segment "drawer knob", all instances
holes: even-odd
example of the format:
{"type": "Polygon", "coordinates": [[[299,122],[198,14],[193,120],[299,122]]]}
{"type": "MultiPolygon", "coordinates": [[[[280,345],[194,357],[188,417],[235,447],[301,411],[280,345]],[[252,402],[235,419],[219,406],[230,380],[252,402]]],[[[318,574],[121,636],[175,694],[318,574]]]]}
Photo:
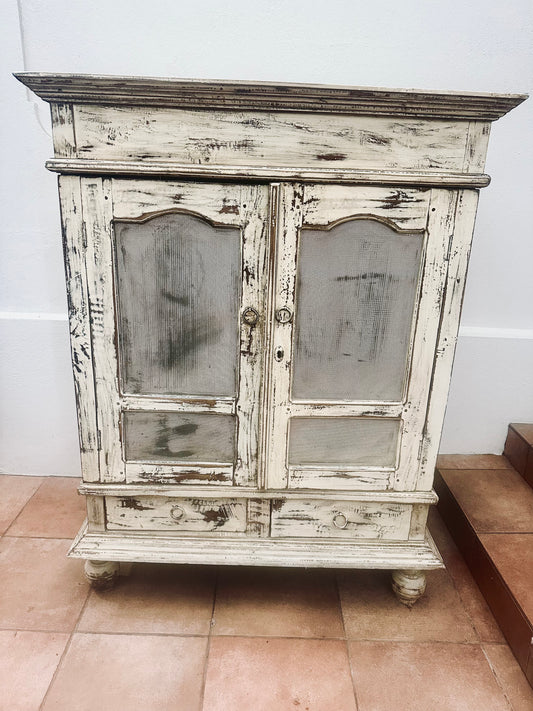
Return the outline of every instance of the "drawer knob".
{"type": "Polygon", "coordinates": [[[173,520],[178,521],[182,519],[185,514],[185,510],[180,506],[176,505],[172,507],[170,511],[170,515],[173,520]]]}
{"type": "Polygon", "coordinates": [[[333,525],[337,528],[341,529],[345,529],[346,528],[348,523],[348,519],[346,515],[341,512],[338,512],[334,515],[333,520],[333,525]]]}

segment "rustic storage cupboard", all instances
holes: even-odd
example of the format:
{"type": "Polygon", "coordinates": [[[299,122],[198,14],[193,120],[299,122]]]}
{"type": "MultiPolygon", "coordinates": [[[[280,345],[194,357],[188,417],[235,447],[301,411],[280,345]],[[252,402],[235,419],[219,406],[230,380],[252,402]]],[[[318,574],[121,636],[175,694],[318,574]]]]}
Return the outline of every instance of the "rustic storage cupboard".
{"type": "Polygon", "coordinates": [[[428,507],[436,501],[432,481],[449,382],[479,188],[490,182],[483,172],[490,124],[525,98],[517,95],[465,94],[317,86],[128,78],[24,73],[17,77],[52,106],[54,157],[46,167],[58,172],[83,475],[88,517],[69,554],[87,559],[86,574],[96,584],[109,584],[118,573],[120,562],[149,561],[392,569],[395,593],[408,605],[424,592],[424,571],[443,565],[426,527],[428,507]]]}

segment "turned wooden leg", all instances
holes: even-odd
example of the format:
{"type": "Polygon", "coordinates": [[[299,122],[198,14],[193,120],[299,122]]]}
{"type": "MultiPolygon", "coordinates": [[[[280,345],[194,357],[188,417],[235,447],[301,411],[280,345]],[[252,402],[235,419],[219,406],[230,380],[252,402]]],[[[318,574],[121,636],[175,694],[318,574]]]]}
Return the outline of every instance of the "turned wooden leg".
{"type": "Polygon", "coordinates": [[[105,590],[110,589],[114,586],[120,571],[120,563],[114,562],[95,560],[86,560],[85,565],[85,576],[94,589],[105,590]]]}
{"type": "Polygon", "coordinates": [[[423,594],[426,588],[426,577],[424,571],[418,570],[399,570],[392,573],[392,587],[395,594],[399,601],[410,608],[423,594]]]}

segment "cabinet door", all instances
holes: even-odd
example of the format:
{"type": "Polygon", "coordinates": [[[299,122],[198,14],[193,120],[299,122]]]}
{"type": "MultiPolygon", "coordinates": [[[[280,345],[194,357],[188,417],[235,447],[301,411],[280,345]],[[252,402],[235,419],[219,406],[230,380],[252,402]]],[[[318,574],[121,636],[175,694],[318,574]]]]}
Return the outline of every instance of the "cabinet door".
{"type": "Polygon", "coordinates": [[[84,216],[87,224],[88,278],[96,390],[101,479],[111,481],[254,485],[257,481],[262,361],[264,353],[265,303],[268,244],[268,187],[151,181],[83,179],[82,186],[84,216]]]}
{"type": "Polygon", "coordinates": [[[439,317],[454,196],[446,191],[320,185],[285,186],[281,190],[271,351],[272,375],[270,389],[271,410],[267,436],[268,485],[273,488],[360,490],[408,489],[416,482],[419,447],[423,431],[439,317]]]}

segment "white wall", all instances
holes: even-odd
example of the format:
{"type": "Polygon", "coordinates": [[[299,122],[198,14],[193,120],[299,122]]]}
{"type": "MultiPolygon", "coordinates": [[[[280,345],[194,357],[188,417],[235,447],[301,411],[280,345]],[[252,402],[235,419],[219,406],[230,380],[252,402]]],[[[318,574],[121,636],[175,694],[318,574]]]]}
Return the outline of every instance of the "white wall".
{"type": "MultiPolygon", "coordinates": [[[[79,472],[73,391],[70,369],[55,177],[42,167],[51,152],[48,106],[31,97],[9,74],[19,70],[286,81],[502,92],[528,92],[533,82],[533,3],[529,0],[402,0],[329,0],[321,3],[308,0],[228,0],[222,1],[136,0],[2,0],[0,22],[5,59],[1,76],[2,178],[0,201],[3,253],[0,269],[0,467],[5,471],[33,474],[75,474],[79,472]]],[[[494,182],[482,192],[458,350],[441,452],[500,452],[508,421],[533,420],[533,266],[532,211],[533,103],[533,99],[493,125],[487,168],[494,182]]]]}

